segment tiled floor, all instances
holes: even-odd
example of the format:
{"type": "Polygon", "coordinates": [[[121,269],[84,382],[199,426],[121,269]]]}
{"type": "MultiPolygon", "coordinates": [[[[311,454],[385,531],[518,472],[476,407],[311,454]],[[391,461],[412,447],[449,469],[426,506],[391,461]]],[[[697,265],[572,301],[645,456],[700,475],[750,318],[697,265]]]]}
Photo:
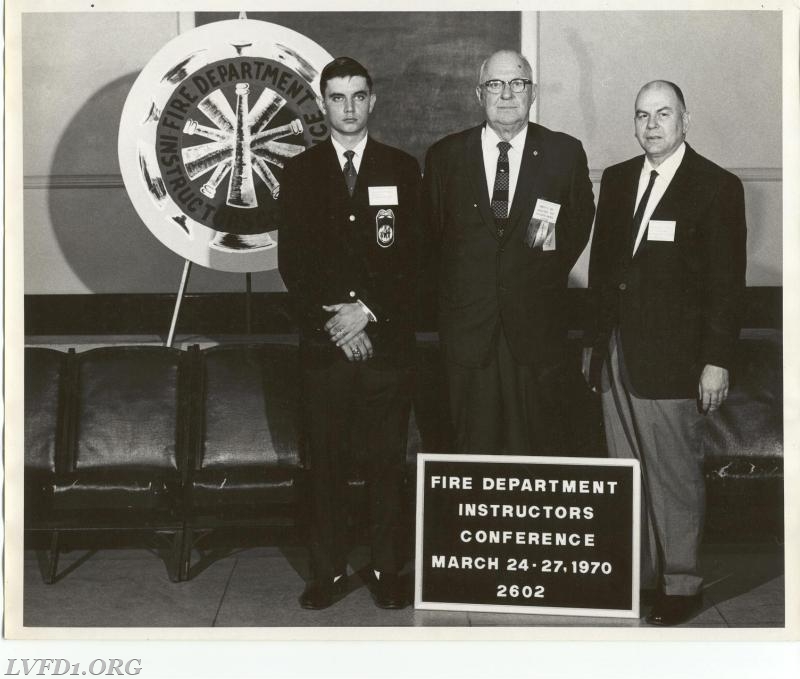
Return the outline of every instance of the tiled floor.
{"type": "MultiPolygon", "coordinates": [[[[376,609],[358,574],[350,575],[350,591],[343,600],[325,611],[305,611],[296,603],[307,573],[307,559],[303,547],[259,547],[240,550],[206,561],[190,581],[170,583],[164,563],[155,551],[139,549],[72,550],[61,555],[58,581],[50,586],[42,582],[36,553],[29,549],[24,555],[24,626],[118,627],[137,626],[151,627],[388,626],[465,626],[636,627],[645,624],[641,619],[566,617],[543,615],[517,615],[413,610],[389,611],[376,609]]],[[[686,625],[693,627],[782,627],[784,623],[784,567],[782,547],[774,544],[705,544],[702,554],[702,568],[706,578],[703,611],[686,625]]],[[[352,561],[358,566],[364,558],[357,550],[352,561]]]]}

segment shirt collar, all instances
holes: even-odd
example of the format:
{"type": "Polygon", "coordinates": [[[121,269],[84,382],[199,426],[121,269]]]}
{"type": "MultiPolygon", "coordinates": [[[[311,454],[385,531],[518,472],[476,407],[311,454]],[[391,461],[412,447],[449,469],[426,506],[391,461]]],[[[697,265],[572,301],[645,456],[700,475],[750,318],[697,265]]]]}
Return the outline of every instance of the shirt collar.
{"type": "MultiPolygon", "coordinates": [[[[343,166],[346,161],[344,154],[347,149],[335,139],[332,135],[330,139],[336,151],[341,166],[343,166]]],[[[368,135],[365,135],[363,139],[354,147],[350,150],[354,151],[354,159],[363,157],[364,150],[368,139],[368,135]]]]}
{"type": "Polygon", "coordinates": [[[651,171],[655,169],[659,176],[669,181],[673,178],[685,154],[686,146],[684,141],[671,155],[658,166],[654,167],[646,156],[645,157],[642,172],[642,176],[649,175],[651,171]]]}
{"type": "MultiPolygon", "coordinates": [[[[497,145],[500,141],[504,141],[488,124],[484,124],[482,132],[482,142],[485,148],[490,148],[497,149],[497,145]]],[[[509,142],[511,145],[511,150],[521,151],[525,144],[528,130],[527,123],[509,142]]]]}

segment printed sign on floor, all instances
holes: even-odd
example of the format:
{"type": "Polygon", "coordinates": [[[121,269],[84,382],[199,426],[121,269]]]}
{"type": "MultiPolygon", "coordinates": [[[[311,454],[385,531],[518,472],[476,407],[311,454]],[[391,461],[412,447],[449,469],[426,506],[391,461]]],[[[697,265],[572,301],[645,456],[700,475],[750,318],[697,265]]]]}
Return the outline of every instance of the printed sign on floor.
{"type": "Polygon", "coordinates": [[[586,458],[421,454],[418,459],[417,496],[415,608],[428,609],[619,617],[639,617],[640,477],[638,461],[586,458]]]}

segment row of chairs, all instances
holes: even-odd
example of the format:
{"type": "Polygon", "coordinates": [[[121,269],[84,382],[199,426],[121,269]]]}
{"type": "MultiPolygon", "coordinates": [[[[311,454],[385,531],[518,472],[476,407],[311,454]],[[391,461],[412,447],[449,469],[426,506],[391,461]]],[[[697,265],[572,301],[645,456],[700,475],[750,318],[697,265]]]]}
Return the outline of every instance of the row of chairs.
{"type": "MultiPolygon", "coordinates": [[[[237,344],[181,350],[155,346],[113,346],[78,352],[29,347],[25,349],[25,530],[41,549],[43,580],[54,583],[63,536],[80,533],[147,531],[164,550],[169,576],[174,582],[187,579],[202,567],[190,558],[203,539],[219,528],[274,529],[288,539],[303,537],[306,469],[298,425],[299,380],[297,344],[289,341],[281,343],[237,344]]],[[[782,391],[780,342],[770,336],[740,341],[737,382],[723,411],[707,422],[702,439],[708,481],[710,526],[741,535],[749,507],[754,530],[782,533],[782,391]]],[[[413,482],[417,453],[452,451],[452,439],[440,352],[436,341],[419,341],[407,445],[408,508],[413,517],[413,482]]],[[[576,378],[572,388],[574,453],[589,457],[605,454],[598,400],[576,378]]],[[[352,508],[363,507],[366,493],[361,438],[352,437],[347,472],[352,508]]],[[[576,366],[581,347],[572,346],[576,366]]]]}
{"type": "Polygon", "coordinates": [[[305,474],[297,437],[297,346],[276,344],[220,346],[200,351],[196,345],[185,351],[153,346],[104,347],[78,353],[27,347],[25,354],[25,532],[50,536],[42,575],[47,583],[56,580],[59,548],[64,534],[89,531],[147,531],[159,536],[166,549],[169,578],[176,582],[189,577],[191,551],[199,535],[225,524],[291,526],[303,525],[299,502],[305,474]]]}

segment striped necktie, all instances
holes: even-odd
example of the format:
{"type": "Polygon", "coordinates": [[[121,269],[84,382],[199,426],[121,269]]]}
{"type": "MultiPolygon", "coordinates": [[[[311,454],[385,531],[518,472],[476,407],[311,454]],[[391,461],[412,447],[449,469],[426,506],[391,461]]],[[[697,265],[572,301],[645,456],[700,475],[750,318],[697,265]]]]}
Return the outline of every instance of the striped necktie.
{"type": "Polygon", "coordinates": [[[508,151],[511,147],[510,143],[505,141],[501,141],[497,144],[499,151],[495,179],[491,203],[491,208],[494,215],[498,233],[501,238],[508,220],[509,196],[509,166],[508,151]]]}
{"type": "Polygon", "coordinates": [[[633,218],[632,233],[632,245],[631,243],[632,252],[635,247],[638,234],[649,199],[656,179],[658,175],[657,170],[651,170],[649,182],[636,210],[633,218]]]}

